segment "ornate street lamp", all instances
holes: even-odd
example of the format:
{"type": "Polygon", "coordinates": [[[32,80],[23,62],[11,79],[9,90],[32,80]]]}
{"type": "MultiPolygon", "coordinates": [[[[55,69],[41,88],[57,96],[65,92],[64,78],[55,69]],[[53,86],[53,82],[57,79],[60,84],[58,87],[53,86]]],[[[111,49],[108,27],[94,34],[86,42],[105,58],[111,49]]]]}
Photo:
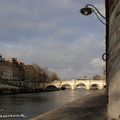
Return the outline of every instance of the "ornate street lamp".
{"type": "MultiPolygon", "coordinates": [[[[80,9],[80,13],[86,16],[91,15],[89,14],[95,13],[96,16],[100,22],[106,26],[106,53],[103,54],[102,57],[103,60],[106,61],[106,81],[108,85],[108,79],[107,80],[108,76],[107,78],[108,74],[108,68],[107,70],[108,66],[107,68],[108,64],[109,55],[108,52],[108,46],[109,48],[108,43],[108,38],[109,40],[108,35],[109,27],[108,23],[109,23],[108,17],[108,13],[106,11],[107,18],[101,14],[101,13],[95,6],[91,4],[87,4],[84,8],[80,9]]],[[[108,86],[107,87],[107,94],[108,92],[108,86]]],[[[107,100],[108,102],[108,99],[107,100]]]]}
{"type": "Polygon", "coordinates": [[[95,13],[95,14],[99,20],[99,21],[105,25],[106,25],[106,21],[106,17],[104,17],[101,13],[95,6],[91,4],[87,4],[84,8],[80,9],[80,13],[86,16],[91,15],[89,14],[95,13]],[[103,19],[102,21],[100,17],[102,17],[105,21],[105,23],[104,20],[103,22],[103,19]]]}
{"type": "MultiPolygon", "coordinates": [[[[86,4],[86,6],[84,8],[80,9],[80,13],[86,16],[91,15],[89,14],[95,13],[96,16],[100,22],[106,26],[107,29],[108,23],[106,21],[106,17],[101,14],[101,13],[94,5],[90,4],[86,4]],[[101,20],[101,18],[102,18],[102,19],[101,20]],[[104,20],[104,21],[103,22],[103,20],[104,20]]],[[[105,52],[102,56],[102,59],[107,62],[109,55],[108,57],[107,48],[106,46],[106,54],[105,52]]]]}

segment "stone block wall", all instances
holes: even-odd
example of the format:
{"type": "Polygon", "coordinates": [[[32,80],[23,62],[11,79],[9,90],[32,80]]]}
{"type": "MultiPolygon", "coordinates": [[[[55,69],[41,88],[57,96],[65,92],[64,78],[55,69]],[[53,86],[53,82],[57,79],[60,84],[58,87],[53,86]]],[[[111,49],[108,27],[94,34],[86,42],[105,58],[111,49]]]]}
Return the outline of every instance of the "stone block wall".
{"type": "Polygon", "coordinates": [[[109,88],[109,96],[108,113],[108,120],[120,120],[120,0],[108,0],[108,5],[109,11],[108,9],[109,19],[109,35],[108,46],[109,46],[108,50],[109,54],[108,67],[108,72],[109,88]]]}

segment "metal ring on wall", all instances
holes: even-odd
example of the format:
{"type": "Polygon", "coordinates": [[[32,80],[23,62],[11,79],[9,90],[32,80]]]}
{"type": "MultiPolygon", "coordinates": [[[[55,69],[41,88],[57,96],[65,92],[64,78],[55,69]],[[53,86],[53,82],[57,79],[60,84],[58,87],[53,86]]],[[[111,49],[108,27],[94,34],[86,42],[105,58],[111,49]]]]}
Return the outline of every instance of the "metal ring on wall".
{"type": "Polygon", "coordinates": [[[106,53],[105,52],[102,56],[103,61],[107,61],[108,57],[108,54],[106,53]]]}

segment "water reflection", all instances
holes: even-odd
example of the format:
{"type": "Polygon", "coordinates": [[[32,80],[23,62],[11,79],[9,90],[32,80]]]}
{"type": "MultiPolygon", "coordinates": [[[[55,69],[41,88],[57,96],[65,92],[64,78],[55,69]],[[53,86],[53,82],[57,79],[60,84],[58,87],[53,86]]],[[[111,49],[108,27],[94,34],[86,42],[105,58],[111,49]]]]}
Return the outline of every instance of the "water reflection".
{"type": "MultiPolygon", "coordinates": [[[[80,89],[72,90],[68,89],[70,90],[64,90],[52,92],[35,93],[33,94],[24,94],[12,95],[0,96],[0,109],[5,109],[2,111],[0,111],[1,114],[25,114],[23,115],[28,116],[28,118],[33,117],[46,112],[51,110],[55,108],[61,107],[65,104],[81,97],[90,93],[91,92],[86,90],[80,89]]],[[[26,120],[26,118],[22,118],[19,120],[26,120]]],[[[16,120],[14,119],[12,118],[12,120],[16,120]]]]}

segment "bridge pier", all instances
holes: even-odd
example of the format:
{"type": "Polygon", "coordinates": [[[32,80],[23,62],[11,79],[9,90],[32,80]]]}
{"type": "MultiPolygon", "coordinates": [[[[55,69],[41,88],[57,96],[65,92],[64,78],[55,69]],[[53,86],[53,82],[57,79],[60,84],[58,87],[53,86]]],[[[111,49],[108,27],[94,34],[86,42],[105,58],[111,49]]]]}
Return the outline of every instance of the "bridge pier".
{"type": "Polygon", "coordinates": [[[90,89],[90,85],[89,87],[87,84],[86,89],[90,89]]]}
{"type": "Polygon", "coordinates": [[[72,86],[71,89],[74,90],[75,88],[76,87],[72,86]]]}
{"type": "Polygon", "coordinates": [[[98,89],[103,89],[105,87],[103,86],[99,86],[98,89]]]}

